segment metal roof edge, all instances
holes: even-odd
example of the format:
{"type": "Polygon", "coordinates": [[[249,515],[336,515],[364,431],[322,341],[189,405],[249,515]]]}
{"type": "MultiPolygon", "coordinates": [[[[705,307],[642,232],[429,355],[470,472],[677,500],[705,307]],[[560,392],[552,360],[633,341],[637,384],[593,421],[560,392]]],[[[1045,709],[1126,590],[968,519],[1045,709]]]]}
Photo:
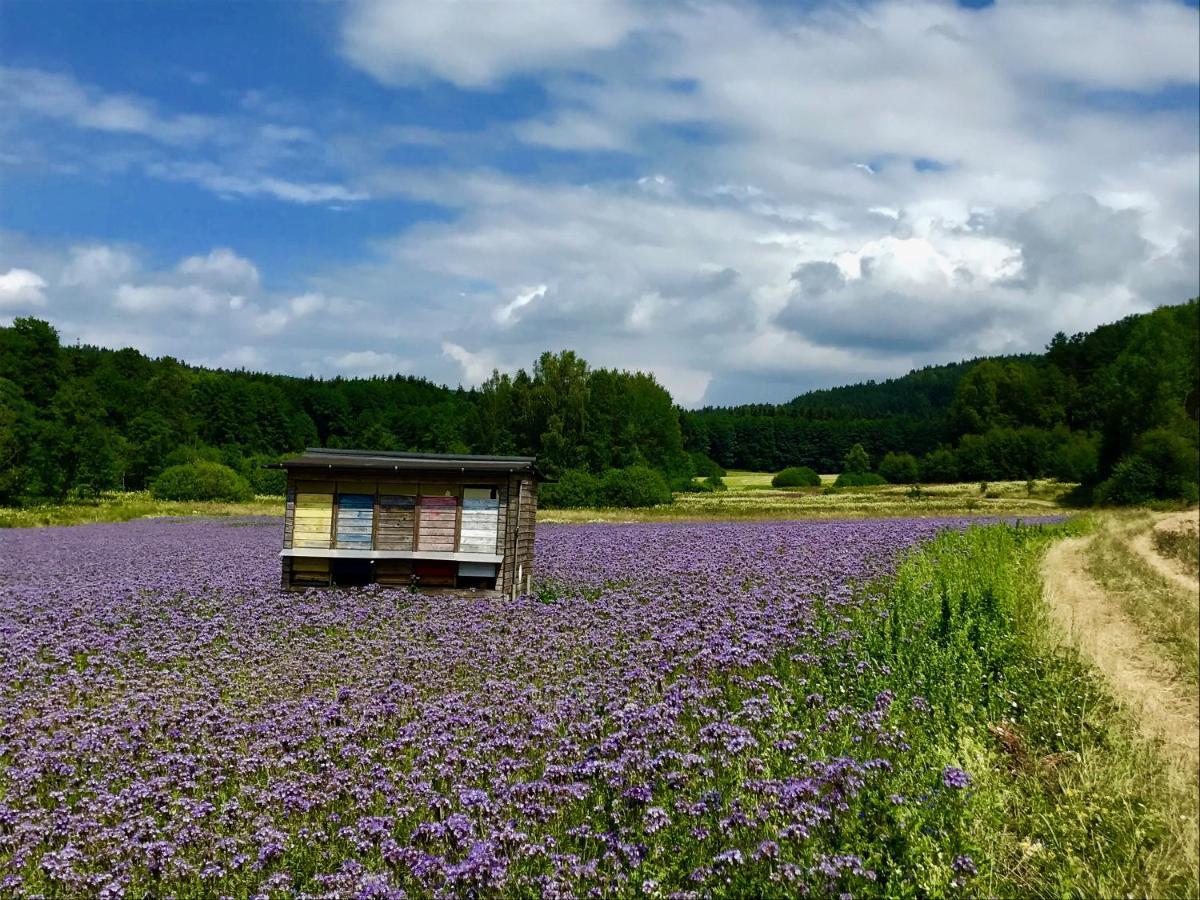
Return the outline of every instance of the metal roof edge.
{"type": "Polygon", "coordinates": [[[440,454],[387,451],[344,450],[332,448],[307,448],[302,455],[265,465],[264,468],[279,469],[320,469],[345,468],[382,471],[417,470],[424,468],[432,470],[470,472],[505,472],[528,471],[541,480],[545,474],[538,468],[535,456],[491,456],[475,454],[440,454]]]}

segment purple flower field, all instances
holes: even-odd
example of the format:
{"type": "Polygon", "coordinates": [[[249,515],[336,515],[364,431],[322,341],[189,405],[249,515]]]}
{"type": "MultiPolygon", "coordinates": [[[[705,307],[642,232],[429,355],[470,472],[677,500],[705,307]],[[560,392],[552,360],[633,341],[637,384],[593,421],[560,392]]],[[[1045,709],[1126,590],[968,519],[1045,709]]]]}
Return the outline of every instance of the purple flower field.
{"type": "Polygon", "coordinates": [[[372,589],[285,594],[278,590],[278,519],[225,521],[171,520],[0,533],[0,893],[119,896],[294,894],[368,897],[458,895],[470,888],[508,894],[813,892],[869,885],[875,878],[857,841],[871,803],[904,806],[914,785],[928,786],[927,803],[957,803],[969,776],[957,768],[906,769],[906,725],[927,715],[923,699],[874,689],[887,676],[857,650],[845,613],[864,601],[854,585],[887,572],[901,552],[955,522],[905,521],[541,527],[538,539],[539,595],[514,601],[372,589]]]}

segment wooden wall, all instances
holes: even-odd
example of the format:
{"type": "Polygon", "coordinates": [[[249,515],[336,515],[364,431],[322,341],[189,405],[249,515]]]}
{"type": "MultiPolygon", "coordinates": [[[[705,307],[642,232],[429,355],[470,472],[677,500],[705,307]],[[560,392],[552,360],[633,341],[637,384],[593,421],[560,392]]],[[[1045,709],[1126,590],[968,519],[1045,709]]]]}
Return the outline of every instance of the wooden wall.
{"type": "MultiPolygon", "coordinates": [[[[374,478],[334,471],[318,479],[301,472],[289,472],[284,525],[284,548],[367,549],[409,551],[497,553],[504,557],[497,570],[496,590],[524,592],[527,577],[532,575],[537,483],[529,474],[497,475],[475,474],[462,475],[407,473],[402,478],[374,478]],[[495,490],[470,490],[481,487],[495,490]]],[[[379,560],[375,563],[376,581],[389,586],[408,585],[414,572],[427,584],[452,582],[440,566],[429,567],[433,561],[379,560]]],[[[329,584],[330,562],[292,557],[283,559],[283,586],[329,584]]]]}
{"type": "Polygon", "coordinates": [[[497,584],[498,590],[507,595],[524,593],[527,581],[532,579],[534,559],[534,543],[536,520],[537,482],[528,475],[515,474],[509,477],[507,488],[510,500],[501,518],[504,523],[503,550],[504,559],[497,584]]]}

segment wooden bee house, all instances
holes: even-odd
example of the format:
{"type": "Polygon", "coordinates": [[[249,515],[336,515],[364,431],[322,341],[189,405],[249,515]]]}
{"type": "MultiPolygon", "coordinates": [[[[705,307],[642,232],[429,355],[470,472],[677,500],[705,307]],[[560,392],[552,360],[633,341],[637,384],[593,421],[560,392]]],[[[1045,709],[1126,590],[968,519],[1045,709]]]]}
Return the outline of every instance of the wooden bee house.
{"type": "Polygon", "coordinates": [[[392,587],[473,587],[513,594],[527,590],[532,578],[538,475],[534,457],[400,453],[310,448],[298,457],[276,464],[287,471],[287,496],[282,557],[282,584],[285,589],[376,583],[392,587]]]}

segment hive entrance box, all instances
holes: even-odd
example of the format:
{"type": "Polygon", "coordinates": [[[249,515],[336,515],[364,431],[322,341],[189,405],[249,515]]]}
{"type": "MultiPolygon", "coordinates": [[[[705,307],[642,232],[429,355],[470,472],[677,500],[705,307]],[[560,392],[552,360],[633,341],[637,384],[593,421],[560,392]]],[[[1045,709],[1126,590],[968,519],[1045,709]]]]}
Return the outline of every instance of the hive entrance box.
{"type": "Polygon", "coordinates": [[[282,558],[282,586],[286,589],[377,583],[389,587],[466,587],[512,594],[526,591],[532,579],[537,490],[540,477],[534,457],[404,453],[310,448],[299,456],[274,465],[287,471],[287,497],[282,558]]]}

